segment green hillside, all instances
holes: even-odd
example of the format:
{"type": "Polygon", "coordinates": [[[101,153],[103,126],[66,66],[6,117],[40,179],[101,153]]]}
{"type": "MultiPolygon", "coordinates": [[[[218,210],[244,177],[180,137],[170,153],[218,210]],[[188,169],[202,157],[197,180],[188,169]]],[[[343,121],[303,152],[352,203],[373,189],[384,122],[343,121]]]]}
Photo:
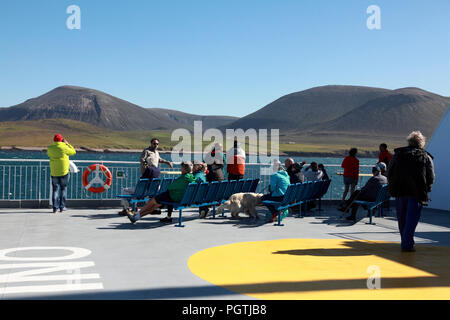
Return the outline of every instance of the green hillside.
{"type": "MultiPolygon", "coordinates": [[[[171,131],[159,131],[155,130],[143,131],[118,131],[101,128],[78,121],[63,119],[51,119],[47,120],[10,122],[0,122],[0,147],[46,147],[51,144],[54,134],[61,133],[73,145],[78,148],[83,147],[97,149],[121,149],[140,150],[149,145],[149,140],[153,137],[159,137],[161,149],[169,150],[179,142],[171,142],[171,131]]],[[[376,152],[379,144],[384,141],[389,145],[391,150],[395,147],[404,145],[404,137],[396,138],[370,135],[341,133],[343,134],[317,135],[310,136],[297,133],[281,134],[280,141],[280,153],[304,155],[332,155],[341,156],[351,147],[357,147],[363,152],[376,152]]],[[[203,146],[207,146],[210,142],[205,140],[203,146]]],[[[245,147],[248,152],[248,142],[245,147]]]]}

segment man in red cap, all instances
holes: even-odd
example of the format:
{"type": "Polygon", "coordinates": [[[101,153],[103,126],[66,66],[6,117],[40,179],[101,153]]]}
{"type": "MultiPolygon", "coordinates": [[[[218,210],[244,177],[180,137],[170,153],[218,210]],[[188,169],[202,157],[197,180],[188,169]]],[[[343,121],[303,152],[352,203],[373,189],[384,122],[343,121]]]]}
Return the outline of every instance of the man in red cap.
{"type": "Polygon", "coordinates": [[[61,134],[56,134],[54,137],[54,143],[47,148],[47,154],[50,160],[50,165],[52,185],[52,197],[53,213],[56,213],[59,207],[61,213],[66,210],[65,204],[67,192],[67,186],[69,178],[69,156],[72,156],[76,154],[75,149],[63,138],[61,134]],[[58,197],[58,190],[60,190],[60,194],[58,197]]]}

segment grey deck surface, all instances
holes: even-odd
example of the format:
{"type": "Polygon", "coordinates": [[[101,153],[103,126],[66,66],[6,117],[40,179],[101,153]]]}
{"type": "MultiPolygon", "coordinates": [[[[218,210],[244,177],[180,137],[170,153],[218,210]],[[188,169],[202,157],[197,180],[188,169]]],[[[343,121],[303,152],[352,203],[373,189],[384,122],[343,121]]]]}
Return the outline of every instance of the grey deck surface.
{"type": "MultiPolygon", "coordinates": [[[[133,226],[126,217],[117,216],[118,209],[80,209],[54,214],[48,209],[0,209],[0,250],[12,248],[37,247],[75,247],[89,249],[92,253],[88,256],[76,261],[92,261],[96,265],[83,269],[83,273],[99,273],[100,279],[81,280],[84,283],[101,282],[104,288],[100,290],[85,290],[69,292],[26,293],[2,294],[2,287],[43,285],[43,282],[9,283],[7,279],[0,283],[0,299],[206,299],[253,299],[216,286],[194,275],[187,266],[188,258],[197,252],[211,247],[238,242],[295,238],[374,240],[393,241],[400,242],[394,208],[383,218],[374,218],[375,225],[367,225],[366,211],[358,210],[359,222],[352,224],[343,219],[339,219],[341,213],[326,204],[323,211],[309,212],[307,217],[300,219],[290,216],[283,220],[284,226],[279,228],[272,223],[264,223],[264,208],[259,208],[260,220],[251,220],[243,216],[238,220],[231,220],[227,211],[226,218],[219,217],[203,219],[198,219],[198,209],[190,209],[183,211],[185,228],[179,228],[174,226],[179,214],[174,211],[174,224],[161,224],[158,219],[165,216],[147,216],[133,226]]],[[[450,246],[450,212],[424,209],[421,220],[416,231],[416,243],[426,243],[438,245],[450,246]]],[[[18,257],[36,256],[51,257],[62,253],[52,250],[15,252],[18,257]]],[[[0,260],[0,266],[16,262],[0,260]]],[[[5,275],[5,267],[0,273],[5,275]]]]}

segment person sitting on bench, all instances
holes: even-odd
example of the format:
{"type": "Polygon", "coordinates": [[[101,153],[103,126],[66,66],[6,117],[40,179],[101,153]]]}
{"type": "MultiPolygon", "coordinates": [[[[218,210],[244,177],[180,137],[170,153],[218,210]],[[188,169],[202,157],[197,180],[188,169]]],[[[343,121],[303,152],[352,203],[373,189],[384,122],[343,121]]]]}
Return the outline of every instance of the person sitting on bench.
{"type": "Polygon", "coordinates": [[[379,166],[374,166],[372,170],[373,177],[370,178],[365,185],[361,190],[355,190],[347,201],[345,201],[343,205],[338,208],[339,211],[346,212],[351,206],[352,211],[350,216],[345,219],[349,220],[354,221],[356,220],[356,214],[359,207],[359,204],[354,203],[355,200],[358,200],[372,202],[376,200],[379,191],[383,185],[388,183],[387,178],[381,174],[379,166]]]}
{"type": "MultiPolygon", "coordinates": [[[[192,165],[191,161],[181,162],[181,176],[177,178],[174,182],[169,185],[167,191],[160,194],[149,200],[142,208],[142,209],[134,214],[132,212],[128,212],[127,215],[130,221],[133,223],[140,219],[148,214],[151,214],[155,211],[161,213],[155,210],[163,206],[160,202],[180,202],[189,183],[193,183],[197,181],[196,180],[191,172],[192,170],[192,165]]],[[[169,210],[167,220],[171,221],[171,217],[169,215],[169,211],[171,214],[171,210],[169,210]]]]}
{"type": "MultiPolygon", "coordinates": [[[[285,193],[290,183],[289,176],[287,172],[283,170],[283,168],[281,164],[278,160],[274,160],[272,168],[274,173],[272,174],[270,178],[269,193],[264,195],[261,199],[263,201],[267,200],[274,201],[282,201],[285,193]]],[[[276,210],[274,205],[270,204],[264,204],[269,210],[271,214],[270,222],[274,222],[279,212],[276,210]]]]}

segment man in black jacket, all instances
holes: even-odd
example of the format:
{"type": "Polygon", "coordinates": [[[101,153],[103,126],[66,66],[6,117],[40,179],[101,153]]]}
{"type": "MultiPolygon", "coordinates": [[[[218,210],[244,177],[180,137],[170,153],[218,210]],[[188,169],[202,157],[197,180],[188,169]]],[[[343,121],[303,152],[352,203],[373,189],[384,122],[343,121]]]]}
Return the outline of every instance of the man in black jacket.
{"type": "Polygon", "coordinates": [[[389,191],[390,195],[396,198],[396,205],[398,224],[401,237],[401,245],[402,251],[410,252],[415,251],[414,246],[414,233],[420,218],[421,212],[423,205],[428,205],[428,194],[431,190],[435,177],[433,161],[433,157],[424,149],[425,143],[425,138],[420,131],[414,131],[407,137],[408,145],[409,146],[395,149],[395,153],[389,164],[388,171],[389,191]]]}
{"type": "Polygon", "coordinates": [[[364,187],[360,190],[356,190],[352,193],[350,197],[338,210],[345,212],[351,207],[352,208],[352,212],[350,216],[345,219],[355,221],[356,219],[356,214],[359,207],[359,204],[354,203],[355,200],[367,201],[372,202],[376,200],[377,195],[379,191],[383,185],[388,183],[387,177],[381,175],[380,168],[376,166],[372,168],[372,172],[373,176],[368,180],[364,187]]]}
{"type": "Polygon", "coordinates": [[[290,178],[290,183],[293,184],[300,183],[298,182],[303,183],[304,179],[304,175],[301,171],[302,167],[299,163],[295,162],[292,158],[287,158],[285,161],[285,165],[286,171],[288,174],[290,178]]]}

